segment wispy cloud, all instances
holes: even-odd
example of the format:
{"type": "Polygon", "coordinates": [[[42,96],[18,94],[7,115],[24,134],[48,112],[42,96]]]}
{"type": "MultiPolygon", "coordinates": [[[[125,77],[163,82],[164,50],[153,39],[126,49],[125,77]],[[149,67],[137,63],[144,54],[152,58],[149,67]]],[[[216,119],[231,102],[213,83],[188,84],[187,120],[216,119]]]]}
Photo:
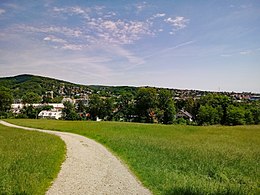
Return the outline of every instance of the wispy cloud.
{"type": "Polygon", "coordinates": [[[59,38],[56,37],[51,35],[52,36],[48,36],[43,39],[45,41],[55,43],[60,45],[54,45],[53,48],[58,49],[63,49],[68,50],[79,51],[85,48],[84,47],[84,46],[80,44],[72,44],[67,42],[66,40],[59,38]]]}
{"type": "Polygon", "coordinates": [[[229,53],[220,54],[221,57],[229,57],[241,55],[244,56],[253,54],[259,49],[249,49],[247,50],[242,50],[238,51],[240,50],[233,51],[229,53]]]}
{"type": "Polygon", "coordinates": [[[27,25],[16,25],[14,28],[14,30],[22,30],[24,32],[41,33],[56,33],[66,35],[64,36],[79,37],[81,34],[82,36],[82,31],[78,29],[74,29],[62,26],[63,27],[57,26],[41,26],[39,27],[27,25]]]}
{"type": "Polygon", "coordinates": [[[254,53],[250,50],[243,50],[245,51],[240,51],[239,54],[244,55],[248,55],[254,53]]]}
{"type": "MultiPolygon", "coordinates": [[[[54,7],[53,12],[66,15],[66,17],[71,17],[76,15],[82,18],[82,22],[85,23],[85,26],[80,26],[78,30],[73,31],[68,29],[63,29],[64,33],[77,35],[84,34],[81,38],[85,37],[91,44],[103,42],[104,43],[117,44],[122,45],[131,44],[139,40],[143,37],[152,36],[159,32],[163,32],[165,30],[161,27],[158,29],[154,29],[154,20],[162,18],[162,22],[165,17],[167,13],[159,12],[149,17],[145,20],[132,20],[127,18],[123,19],[116,17],[118,15],[112,10],[107,10],[105,6],[84,7],[76,6],[72,6],[70,7],[54,7]]],[[[177,17],[164,19],[166,23],[173,27],[172,31],[176,31],[185,28],[190,20],[178,15],[177,17]]],[[[149,6],[145,1],[140,3],[134,4],[135,8],[139,11],[141,11],[149,6]]],[[[41,29],[41,31],[50,31],[50,29],[41,29]]],[[[56,29],[58,31],[61,29],[56,29]]],[[[51,30],[55,31],[55,29],[51,30]]],[[[174,34],[173,32],[170,33],[174,34]]]]}
{"type": "Polygon", "coordinates": [[[137,9],[137,12],[141,12],[142,11],[148,6],[147,2],[143,1],[145,2],[142,2],[135,4],[135,8],[137,9]]]}
{"type": "Polygon", "coordinates": [[[167,15],[164,13],[158,13],[151,16],[151,17],[147,19],[148,23],[149,21],[152,26],[153,24],[153,23],[156,19],[160,19],[165,17],[167,15]]]}
{"type": "Polygon", "coordinates": [[[158,18],[166,16],[166,14],[164,13],[158,13],[154,15],[153,14],[153,18],[158,18]]]}
{"type": "Polygon", "coordinates": [[[6,11],[5,10],[0,8],[0,15],[4,14],[6,11]]]}
{"type": "MultiPolygon", "coordinates": [[[[10,26],[8,31],[17,34],[17,31],[21,38],[29,34],[30,35],[46,44],[45,46],[57,49],[61,52],[67,50],[73,51],[81,53],[84,51],[92,52],[94,53],[98,51],[107,53],[107,56],[112,59],[118,59],[123,64],[118,64],[118,70],[127,70],[132,69],[137,65],[146,63],[146,58],[140,57],[133,52],[125,48],[125,46],[132,44],[145,37],[152,37],[156,33],[165,31],[162,25],[159,29],[154,29],[155,26],[153,22],[165,21],[168,25],[173,26],[175,30],[185,28],[189,20],[179,16],[175,18],[166,18],[166,13],[160,12],[155,13],[142,20],[126,18],[121,18],[114,10],[108,9],[104,6],[82,7],[84,6],[48,7],[51,17],[53,17],[67,20],[71,18],[80,21],[81,25],[64,26],[50,22],[49,24],[19,24],[10,26]]],[[[146,2],[142,2],[134,5],[139,13],[149,6],[146,2]]],[[[190,44],[192,42],[187,42],[171,48],[168,48],[157,53],[161,54],[170,50],[190,44]]]]}
{"type": "Polygon", "coordinates": [[[193,44],[195,41],[193,40],[191,41],[189,41],[181,43],[172,47],[171,47],[164,49],[152,54],[145,57],[144,58],[144,59],[148,59],[155,56],[161,55],[170,51],[173,50],[189,45],[193,44]]]}
{"type": "Polygon", "coordinates": [[[42,40],[47,41],[48,41],[56,43],[67,43],[67,41],[63,39],[58,38],[54,36],[48,36],[46,37],[42,40]]]}
{"type": "Polygon", "coordinates": [[[219,56],[224,57],[231,57],[233,55],[231,54],[222,54],[219,56]]]}
{"type": "Polygon", "coordinates": [[[75,44],[66,44],[68,43],[64,44],[61,48],[63,49],[70,50],[79,51],[83,49],[85,47],[83,45],[75,44]]]}
{"type": "Polygon", "coordinates": [[[185,18],[181,16],[176,16],[178,17],[172,18],[170,17],[164,20],[164,21],[172,26],[174,31],[182,29],[186,27],[190,20],[185,18]]]}
{"type": "MultiPolygon", "coordinates": [[[[131,67],[135,66],[137,64],[141,64],[146,62],[143,59],[143,58],[138,57],[134,54],[128,50],[123,48],[122,46],[113,46],[112,49],[114,50],[110,51],[113,55],[117,55],[125,58],[126,60],[127,58],[127,62],[128,66],[127,69],[131,69],[131,67]]],[[[108,47],[107,49],[109,49],[108,47]]]]}
{"type": "MultiPolygon", "coordinates": [[[[138,40],[143,36],[151,35],[154,33],[150,30],[150,26],[149,22],[135,20],[115,18],[116,12],[110,10],[106,10],[104,6],[84,7],[75,6],[71,7],[54,7],[53,12],[61,14],[65,14],[68,17],[76,15],[82,17],[82,22],[86,24],[80,27],[79,33],[84,32],[85,41],[87,40],[92,43],[101,42],[105,43],[120,44],[120,45],[125,44],[130,44],[138,40]]],[[[143,2],[139,4],[139,9],[143,8],[147,3],[143,2]]]]}
{"type": "Polygon", "coordinates": [[[91,13],[91,9],[86,7],[83,8],[79,6],[73,6],[71,7],[55,7],[53,8],[53,12],[59,14],[66,14],[70,16],[77,15],[82,16],[84,18],[89,18],[89,14],[91,13]]]}
{"type": "Polygon", "coordinates": [[[142,36],[147,35],[152,35],[152,33],[150,29],[149,28],[149,24],[139,21],[128,21],[118,20],[114,21],[110,20],[105,20],[101,18],[97,19],[93,19],[89,22],[87,24],[89,29],[93,32],[98,32],[95,37],[97,38],[108,43],[121,44],[130,44],[140,39],[142,36]]]}

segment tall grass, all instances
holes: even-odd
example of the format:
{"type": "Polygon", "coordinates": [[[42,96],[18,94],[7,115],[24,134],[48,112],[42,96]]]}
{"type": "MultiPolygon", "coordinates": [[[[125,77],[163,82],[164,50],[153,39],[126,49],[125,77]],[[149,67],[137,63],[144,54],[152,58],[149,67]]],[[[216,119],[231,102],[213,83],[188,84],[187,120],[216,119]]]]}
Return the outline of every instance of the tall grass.
{"type": "Polygon", "coordinates": [[[57,175],[60,169],[61,164],[64,159],[66,150],[64,142],[57,137],[56,136],[43,133],[12,128],[0,125],[0,194],[45,194],[45,192],[48,188],[53,180],[57,175]]]}
{"type": "Polygon", "coordinates": [[[96,140],[106,146],[123,160],[137,176],[142,182],[146,186],[155,194],[260,194],[260,172],[259,168],[260,156],[260,126],[237,126],[233,127],[213,126],[205,127],[152,125],[127,123],[105,122],[76,122],[60,121],[38,120],[8,120],[12,123],[34,127],[72,132],[86,136],[96,140]]]}

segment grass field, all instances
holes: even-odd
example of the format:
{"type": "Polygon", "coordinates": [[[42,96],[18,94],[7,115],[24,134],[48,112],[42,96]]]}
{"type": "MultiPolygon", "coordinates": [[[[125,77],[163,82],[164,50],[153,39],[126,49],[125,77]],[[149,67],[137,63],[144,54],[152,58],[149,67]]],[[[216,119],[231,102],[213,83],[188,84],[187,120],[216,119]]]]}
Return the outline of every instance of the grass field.
{"type": "Polygon", "coordinates": [[[107,122],[82,122],[39,120],[6,120],[19,125],[77,133],[94,139],[108,147],[114,153],[124,161],[143,183],[147,187],[155,194],[260,194],[260,172],[259,168],[260,158],[260,126],[237,126],[233,127],[213,126],[202,127],[188,126],[173,126],[125,123],[107,122]]]}
{"type": "Polygon", "coordinates": [[[55,136],[38,132],[24,130],[7,127],[0,125],[0,194],[45,194],[45,192],[48,188],[53,180],[57,175],[60,169],[61,164],[65,157],[66,148],[64,142],[55,136]]]}

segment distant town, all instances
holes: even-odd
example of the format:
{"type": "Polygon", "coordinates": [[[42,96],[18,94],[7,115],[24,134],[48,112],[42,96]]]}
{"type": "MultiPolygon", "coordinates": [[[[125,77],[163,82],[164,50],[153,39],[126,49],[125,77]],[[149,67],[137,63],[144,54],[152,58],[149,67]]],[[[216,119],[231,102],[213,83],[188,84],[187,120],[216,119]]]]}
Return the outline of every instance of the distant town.
{"type": "Polygon", "coordinates": [[[107,120],[162,123],[170,124],[173,123],[198,124],[247,124],[258,123],[259,104],[260,94],[248,92],[214,92],[208,91],[161,88],[150,87],[108,86],[80,85],[49,78],[30,75],[19,75],[15,77],[0,78],[0,84],[1,90],[9,92],[12,97],[12,103],[10,109],[12,117],[25,118],[45,118],[75,120],[107,120]],[[242,112],[241,121],[228,121],[227,114],[228,108],[236,109],[239,108],[236,112],[242,112]],[[213,115],[218,113],[220,114],[210,119],[207,115],[213,115]]]}

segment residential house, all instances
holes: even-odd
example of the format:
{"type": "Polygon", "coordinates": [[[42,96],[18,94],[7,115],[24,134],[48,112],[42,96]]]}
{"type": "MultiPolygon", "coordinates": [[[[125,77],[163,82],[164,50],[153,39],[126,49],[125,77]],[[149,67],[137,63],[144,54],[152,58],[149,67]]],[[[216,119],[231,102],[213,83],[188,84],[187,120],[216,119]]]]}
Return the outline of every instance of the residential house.
{"type": "MultiPolygon", "coordinates": [[[[35,108],[44,106],[49,105],[47,106],[52,106],[55,111],[61,111],[64,107],[63,103],[51,103],[47,104],[33,104],[31,105],[35,108]]],[[[13,104],[11,105],[11,109],[14,114],[18,114],[22,112],[21,111],[24,107],[25,106],[29,106],[29,104],[24,104],[20,103],[18,104],[13,104]]]]}
{"type": "Polygon", "coordinates": [[[181,118],[188,119],[191,123],[193,120],[193,116],[188,112],[182,109],[183,110],[181,110],[176,114],[176,118],[181,118]]]}
{"type": "Polygon", "coordinates": [[[38,118],[42,118],[53,119],[60,119],[62,116],[62,111],[54,110],[54,109],[49,111],[45,110],[41,111],[38,115],[38,118]]]}

